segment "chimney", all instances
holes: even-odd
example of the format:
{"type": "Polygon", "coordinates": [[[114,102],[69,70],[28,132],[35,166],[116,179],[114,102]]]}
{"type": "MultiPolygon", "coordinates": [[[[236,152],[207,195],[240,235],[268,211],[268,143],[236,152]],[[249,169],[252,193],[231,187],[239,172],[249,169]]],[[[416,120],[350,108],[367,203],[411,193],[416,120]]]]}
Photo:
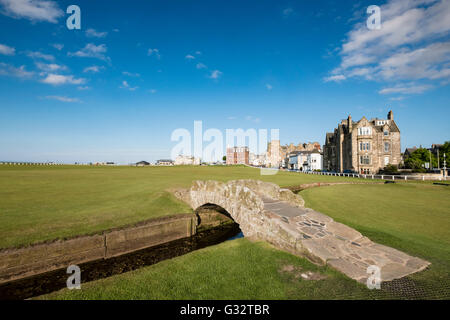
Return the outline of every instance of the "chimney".
{"type": "Polygon", "coordinates": [[[348,128],[350,134],[352,131],[352,118],[350,114],[348,117],[348,128]]]}
{"type": "Polygon", "coordinates": [[[388,113],[387,118],[389,120],[393,120],[393,113],[391,109],[388,113]]]}

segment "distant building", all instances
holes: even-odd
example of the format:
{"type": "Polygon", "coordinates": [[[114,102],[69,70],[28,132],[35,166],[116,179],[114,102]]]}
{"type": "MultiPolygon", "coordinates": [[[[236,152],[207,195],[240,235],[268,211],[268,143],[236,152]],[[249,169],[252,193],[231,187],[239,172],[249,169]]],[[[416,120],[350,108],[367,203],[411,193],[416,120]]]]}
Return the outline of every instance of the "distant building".
{"type": "Polygon", "coordinates": [[[142,161],[138,162],[134,165],[139,166],[146,166],[150,165],[150,163],[146,161],[142,161]]]}
{"type": "Polygon", "coordinates": [[[281,157],[281,153],[280,140],[272,140],[268,145],[267,152],[268,150],[267,161],[267,166],[270,167],[274,168],[278,168],[281,166],[281,162],[282,158],[281,157]]]}
{"type": "Polygon", "coordinates": [[[316,142],[310,143],[299,143],[297,146],[292,143],[288,145],[281,146],[279,140],[273,140],[268,143],[268,149],[267,162],[269,167],[283,167],[287,168],[288,164],[286,161],[290,153],[298,151],[309,151],[318,150],[320,153],[321,147],[320,143],[316,142]]]}
{"type": "Polygon", "coordinates": [[[174,165],[174,161],[169,159],[161,159],[156,161],[156,165],[165,166],[170,166],[174,165]]]}
{"type": "Polygon", "coordinates": [[[265,154],[256,155],[252,153],[250,153],[249,156],[249,163],[254,166],[265,166],[266,162],[266,154],[264,153],[265,154]]]}
{"type": "Polygon", "coordinates": [[[439,151],[444,145],[442,144],[432,144],[430,149],[429,147],[429,150],[436,156],[438,155],[439,151]]]}
{"type": "Polygon", "coordinates": [[[307,162],[306,169],[304,166],[304,170],[309,171],[322,170],[323,168],[323,163],[322,154],[317,150],[313,151],[309,151],[307,155],[307,162]]]}
{"type": "Polygon", "coordinates": [[[415,147],[410,148],[406,148],[403,155],[404,159],[405,159],[411,156],[411,154],[417,150],[418,150],[418,148],[414,146],[415,147]]]}
{"type": "Polygon", "coordinates": [[[226,164],[228,165],[241,164],[249,164],[249,148],[247,147],[228,147],[227,149],[226,160],[226,164]]]}
{"type": "Polygon", "coordinates": [[[351,116],[341,122],[333,133],[327,133],[326,136],[323,154],[323,166],[325,170],[339,172],[349,171],[367,174],[377,173],[381,169],[387,166],[388,164],[397,165],[401,163],[400,131],[394,120],[392,111],[388,112],[387,119],[374,119],[368,120],[364,117],[357,122],[352,121],[351,116]]]}
{"type": "Polygon", "coordinates": [[[181,155],[177,156],[174,162],[174,165],[200,165],[201,161],[200,162],[200,158],[196,158],[191,156],[190,156],[181,155]]]}
{"type": "Polygon", "coordinates": [[[307,171],[322,170],[322,155],[318,149],[310,151],[295,151],[289,154],[285,161],[287,169],[303,171],[307,171]]]}

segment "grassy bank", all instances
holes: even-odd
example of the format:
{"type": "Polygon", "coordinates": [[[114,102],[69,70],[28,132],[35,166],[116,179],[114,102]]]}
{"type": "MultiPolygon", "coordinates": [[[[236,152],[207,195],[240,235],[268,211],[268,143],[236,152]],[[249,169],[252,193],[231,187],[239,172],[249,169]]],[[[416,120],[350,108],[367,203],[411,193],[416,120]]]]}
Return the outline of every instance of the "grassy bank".
{"type": "Polygon", "coordinates": [[[223,181],[250,178],[274,182],[282,186],[286,186],[319,181],[342,181],[344,178],[306,175],[296,173],[282,172],[269,176],[262,176],[258,169],[241,166],[229,167],[186,166],[168,167],[124,167],[54,166],[18,166],[0,165],[0,248],[25,245],[37,242],[93,233],[163,215],[191,212],[191,210],[186,204],[176,200],[168,190],[178,187],[189,187],[193,180],[204,180],[211,179],[223,181]]]}
{"type": "Polygon", "coordinates": [[[132,272],[85,284],[80,291],[63,290],[41,298],[50,299],[382,299],[386,298],[423,299],[450,299],[450,209],[449,190],[444,187],[421,184],[413,185],[403,184],[399,185],[347,185],[313,188],[301,192],[309,206],[355,228],[373,240],[425,259],[432,263],[429,269],[407,277],[401,285],[402,290],[371,290],[331,268],[315,266],[306,260],[275,249],[265,243],[252,243],[244,239],[230,241],[132,272]],[[300,274],[308,271],[315,272],[319,280],[304,280],[300,274]]]}
{"type": "Polygon", "coordinates": [[[261,242],[253,243],[245,239],[237,239],[191,253],[177,258],[164,261],[155,265],[124,274],[84,284],[81,290],[70,290],[66,289],[39,298],[46,299],[324,299],[332,297],[337,298],[361,298],[366,297],[379,298],[387,296],[379,292],[371,291],[362,285],[329,268],[317,266],[303,259],[275,249],[266,243],[261,242]],[[306,280],[300,275],[309,271],[314,272],[316,276],[325,279],[319,280],[306,280]]]}

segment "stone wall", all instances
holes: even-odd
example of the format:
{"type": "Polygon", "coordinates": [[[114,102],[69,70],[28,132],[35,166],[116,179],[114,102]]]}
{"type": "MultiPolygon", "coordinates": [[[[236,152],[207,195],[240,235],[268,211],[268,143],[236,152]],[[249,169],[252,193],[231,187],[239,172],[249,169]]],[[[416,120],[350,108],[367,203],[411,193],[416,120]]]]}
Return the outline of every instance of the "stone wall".
{"type": "Polygon", "coordinates": [[[62,268],[66,268],[72,264],[78,264],[99,259],[103,259],[115,256],[182,238],[191,236],[196,233],[197,217],[193,214],[179,214],[145,221],[136,225],[111,230],[98,235],[83,236],[67,240],[60,240],[49,243],[38,244],[19,249],[13,248],[0,250],[0,283],[22,278],[62,268]]]}

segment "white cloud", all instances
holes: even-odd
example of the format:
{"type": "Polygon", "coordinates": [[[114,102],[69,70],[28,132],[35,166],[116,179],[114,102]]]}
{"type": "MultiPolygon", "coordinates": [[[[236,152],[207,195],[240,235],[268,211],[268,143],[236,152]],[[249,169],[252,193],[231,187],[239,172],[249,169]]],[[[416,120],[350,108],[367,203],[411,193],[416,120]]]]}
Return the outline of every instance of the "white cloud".
{"type": "Polygon", "coordinates": [[[55,64],[53,63],[49,64],[38,62],[36,62],[36,64],[37,68],[43,71],[48,72],[54,72],[59,70],[61,71],[63,70],[67,70],[67,67],[62,65],[55,64]]]}
{"type": "Polygon", "coordinates": [[[405,49],[388,57],[380,62],[378,67],[379,73],[384,79],[433,79],[448,78],[450,69],[450,42],[439,42],[414,50],[405,49]]]}
{"type": "Polygon", "coordinates": [[[401,101],[405,99],[405,97],[401,96],[399,97],[392,97],[388,100],[395,101],[401,101]]]}
{"type": "Polygon", "coordinates": [[[86,73],[96,73],[101,72],[99,71],[105,67],[94,65],[91,66],[87,67],[83,69],[83,72],[86,73]]]}
{"type": "Polygon", "coordinates": [[[72,98],[64,96],[47,96],[44,98],[48,99],[57,100],[63,102],[71,103],[78,102],[82,102],[77,98],[72,98]]]}
{"type": "Polygon", "coordinates": [[[7,55],[15,55],[15,48],[7,46],[7,45],[0,44],[0,54],[7,55]]]}
{"type": "Polygon", "coordinates": [[[154,94],[158,91],[155,89],[152,89],[148,90],[150,93],[154,94]]]}
{"type": "Polygon", "coordinates": [[[34,59],[41,59],[49,61],[53,61],[55,59],[53,55],[41,53],[42,52],[34,52],[29,52],[28,51],[27,56],[34,59]]]}
{"type": "Polygon", "coordinates": [[[450,33],[450,0],[389,0],[386,4],[381,6],[381,30],[369,30],[366,26],[364,17],[362,22],[356,24],[348,34],[340,50],[341,60],[340,66],[331,72],[331,76],[326,78],[332,81],[333,77],[341,75],[348,79],[354,77],[360,77],[366,80],[390,82],[392,87],[402,87],[398,82],[402,83],[410,81],[406,88],[428,86],[435,80],[445,84],[450,78],[450,43],[447,38],[450,33]],[[412,83],[421,80],[422,84],[412,83]]]}
{"type": "Polygon", "coordinates": [[[154,56],[158,59],[162,58],[161,57],[159,50],[160,49],[153,48],[155,49],[148,49],[148,53],[147,51],[148,56],[154,56]]]}
{"type": "Polygon", "coordinates": [[[97,58],[103,60],[110,61],[109,57],[106,57],[105,54],[107,52],[107,48],[105,44],[96,45],[92,43],[88,43],[84,48],[78,51],[74,52],[69,52],[68,54],[69,56],[84,57],[97,58]]]}
{"type": "Polygon", "coordinates": [[[128,83],[128,82],[124,80],[123,82],[122,80],[122,86],[120,86],[120,88],[127,89],[131,91],[135,91],[138,87],[131,87],[128,83]]]}
{"type": "Polygon", "coordinates": [[[92,89],[88,86],[80,86],[76,88],[79,90],[87,90],[92,89]]]}
{"type": "Polygon", "coordinates": [[[207,67],[205,64],[201,63],[197,63],[196,66],[197,69],[206,69],[207,67]]]}
{"type": "Polygon", "coordinates": [[[255,123],[259,123],[261,119],[259,117],[247,116],[246,115],[245,120],[255,122],[255,123]]]}
{"type": "Polygon", "coordinates": [[[213,70],[210,75],[209,78],[214,79],[218,79],[223,73],[221,71],[217,70],[213,70]]]}
{"type": "Polygon", "coordinates": [[[185,59],[191,60],[195,59],[195,57],[189,54],[185,56],[185,59]]]}
{"type": "Polygon", "coordinates": [[[271,91],[273,88],[274,87],[270,84],[266,84],[265,86],[267,90],[271,91]]]}
{"type": "Polygon", "coordinates": [[[2,5],[2,9],[1,12],[5,15],[15,18],[24,18],[33,21],[45,21],[53,23],[57,23],[60,17],[64,16],[64,12],[58,6],[57,2],[48,0],[0,0],[0,5],[2,5]]]}
{"type": "Polygon", "coordinates": [[[19,67],[18,68],[12,65],[0,62],[0,75],[9,76],[20,78],[29,78],[33,76],[34,74],[33,72],[27,71],[23,65],[19,67]]]}
{"type": "Polygon", "coordinates": [[[107,36],[108,32],[99,32],[92,28],[88,28],[85,33],[87,37],[90,37],[103,38],[107,36]]]}
{"type": "Polygon", "coordinates": [[[324,80],[324,82],[331,82],[329,81],[339,82],[344,80],[347,78],[343,75],[335,75],[333,76],[326,77],[322,80],[324,80]]]}
{"type": "Polygon", "coordinates": [[[123,71],[122,74],[127,76],[134,77],[140,77],[140,74],[138,73],[132,73],[125,71],[123,71]]]}
{"type": "Polygon", "coordinates": [[[71,75],[62,75],[50,73],[45,77],[47,78],[42,79],[41,82],[53,85],[74,84],[81,84],[85,83],[85,79],[81,78],[75,78],[71,75]]]}
{"type": "Polygon", "coordinates": [[[417,85],[415,86],[400,86],[384,88],[378,92],[381,94],[419,94],[424,92],[432,88],[432,86],[428,85],[417,85]]]}
{"type": "Polygon", "coordinates": [[[64,45],[65,44],[52,44],[53,47],[59,51],[61,51],[63,49],[64,45]]]}

